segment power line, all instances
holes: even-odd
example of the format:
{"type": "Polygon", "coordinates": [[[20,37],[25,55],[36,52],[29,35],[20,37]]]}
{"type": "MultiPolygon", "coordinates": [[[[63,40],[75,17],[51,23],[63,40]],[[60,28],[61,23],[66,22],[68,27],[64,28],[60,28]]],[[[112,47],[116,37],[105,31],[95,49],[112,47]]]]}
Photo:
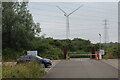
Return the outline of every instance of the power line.
{"type": "MultiPolygon", "coordinates": [[[[60,25],[64,25],[65,26],[65,24],[64,24],[65,22],[64,21],[47,21],[47,20],[43,20],[42,19],[40,20],[41,19],[37,20],[36,18],[35,21],[40,21],[43,24],[45,23],[47,25],[47,24],[58,25],[60,26],[60,25]]],[[[77,26],[77,28],[85,28],[86,27],[87,28],[87,26],[89,25],[89,26],[99,25],[99,26],[102,26],[99,23],[93,23],[91,24],[90,22],[89,24],[86,25],[86,24],[83,23],[82,24],[79,23],[78,25],[77,23],[72,23],[71,26],[74,26],[74,28],[76,28],[75,26],[77,26]],[[79,27],[78,27],[79,26],[79,27]],[[81,26],[82,26],[82,27],[81,26]],[[84,26],[84,27],[83,27],[84,26]]],[[[113,29],[113,28],[116,29],[113,27],[111,29],[113,29]]],[[[63,28],[63,27],[60,27],[60,28],[63,28]]],[[[95,29],[94,27],[93,29],[95,29]]],[[[99,27],[98,28],[99,28],[99,27]]]]}
{"type": "MultiPolygon", "coordinates": [[[[49,20],[37,19],[33,19],[37,22],[41,22],[40,23],[44,24],[48,25],[46,24],[59,25],[60,26],[61,25],[65,26],[64,22],[65,23],[64,21],[60,21],[59,19],[59,21],[57,20],[53,21],[55,20],[51,21],[50,20],[48,21],[49,20]]],[[[85,27],[92,26],[96,25],[101,26],[101,23],[92,23],[94,22],[87,24],[87,25],[84,23],[71,23],[70,26],[79,27],[77,26],[82,27],[80,26],[85,27]]],[[[72,22],[72,21],[71,20],[71,22],[72,22]]],[[[89,20],[89,22],[90,22],[90,21],[89,20]]],[[[98,21],[97,20],[97,22],[98,22],[98,21]]],[[[114,24],[113,23],[113,25],[114,25],[114,24]]]]}
{"type": "MultiPolygon", "coordinates": [[[[108,10],[109,9],[101,8],[94,7],[88,6],[86,3],[84,7],[85,8],[89,8],[94,9],[98,11],[98,9],[100,13],[101,12],[104,10],[108,10]],[[101,11],[100,12],[100,10],[101,10],[101,11]]],[[[54,7],[59,4],[52,5],[54,4],[47,4],[41,3],[43,4],[39,4],[45,6],[45,5],[48,6],[54,7]]],[[[68,4],[61,2],[63,4],[72,6],[71,5],[71,4],[77,6],[75,5],[79,5],[81,4],[70,3],[68,4]]],[[[71,9],[69,8],[73,9],[73,7],[64,7],[64,6],[61,8],[64,8],[71,9]]],[[[111,10],[110,8],[109,10],[111,10]]],[[[84,4],[84,3],[83,2],[83,4],[84,4]]],[[[105,6],[106,6],[106,5],[105,4],[105,6]]],[[[109,7],[109,6],[108,5],[108,7],[109,7]]]]}
{"type": "MultiPolygon", "coordinates": [[[[87,19],[88,20],[90,19],[90,21],[89,22],[93,21],[91,19],[95,19],[98,18],[99,19],[98,17],[105,18],[100,16],[93,16],[92,14],[91,16],[83,15],[80,14],[79,16],[82,16],[81,18],[82,18],[82,20],[86,20],[87,19]],[[87,16],[87,18],[86,17],[82,18],[83,16],[87,16]],[[91,17],[91,18],[88,18],[88,17],[91,17]],[[86,19],[85,18],[86,18],[86,19]]],[[[44,18],[55,17],[55,18],[63,18],[59,16],[55,16],[55,15],[45,15],[45,14],[43,14],[44,15],[44,18]],[[50,16],[48,17],[48,16],[50,16]]],[[[40,15],[41,17],[43,17],[42,14],[34,13],[35,15],[40,15]]],[[[37,19],[38,22],[42,18],[36,17],[39,18],[39,20],[37,19]]],[[[111,22],[116,22],[117,23],[117,21],[111,21],[111,22]]],[[[78,16],[77,16],[78,17],[78,16]]],[[[36,19],[35,20],[36,20],[36,19]]],[[[57,19],[58,20],[58,19],[57,19]]],[[[113,20],[113,19],[112,19],[113,20]]],[[[96,20],[95,20],[96,21],[96,20]]],[[[56,22],[56,21],[55,22],[56,22]]],[[[98,21],[97,21],[98,22],[98,21]]]]}
{"type": "MultiPolygon", "coordinates": [[[[106,11],[107,10],[111,11],[111,9],[99,8],[88,6],[87,7],[87,3],[86,6],[83,8],[91,8],[87,10],[91,10],[89,11],[92,12],[91,9],[96,10],[96,12],[100,13],[104,13],[103,10],[106,11]]],[[[39,4],[44,6],[46,6],[44,5],[54,7],[58,4],[53,5],[47,4],[41,3],[43,4],[39,4]]],[[[64,7],[64,6],[61,8],[66,8],[69,9],[74,7],[64,7]]],[[[110,16],[112,14],[111,12],[110,16]]],[[[71,6],[71,3],[69,3],[70,4],[71,6]]],[[[79,5],[78,3],[77,5],[79,5]]],[[[43,8],[42,10],[44,10],[43,8]]],[[[65,4],[66,6],[66,3],[65,4]]],[[[73,5],[74,4],[72,4],[72,5],[73,5]]],[[[75,3],[75,5],[76,5],[76,4],[75,3]]],[[[108,13],[108,15],[109,15],[109,14],[108,13]]],[[[114,14],[113,13],[113,15],[114,15],[114,14]]]]}
{"type": "MultiPolygon", "coordinates": [[[[100,17],[98,18],[103,18],[105,17],[101,16],[96,15],[98,16],[94,15],[89,16],[92,17],[98,17],[96,18],[100,17]]],[[[40,8],[29,8],[31,9],[41,11],[40,8]]],[[[78,18],[78,15],[87,16],[89,15],[81,14],[76,14],[78,18]]],[[[115,19],[115,17],[111,17],[111,19],[115,19]]],[[[45,11],[45,9],[42,9],[42,11],[45,11]]],[[[51,13],[52,11],[49,12],[51,13]]],[[[47,9],[47,11],[48,11],[48,10],[47,9]]],[[[100,12],[99,11],[99,13],[100,13],[100,12]]],[[[53,14],[54,13],[52,13],[52,14],[53,14]]],[[[104,14],[105,14],[105,13],[104,12],[104,14]]],[[[109,14],[108,13],[108,15],[109,15],[109,14]]],[[[115,15],[115,14],[114,13],[114,15],[115,15]]]]}

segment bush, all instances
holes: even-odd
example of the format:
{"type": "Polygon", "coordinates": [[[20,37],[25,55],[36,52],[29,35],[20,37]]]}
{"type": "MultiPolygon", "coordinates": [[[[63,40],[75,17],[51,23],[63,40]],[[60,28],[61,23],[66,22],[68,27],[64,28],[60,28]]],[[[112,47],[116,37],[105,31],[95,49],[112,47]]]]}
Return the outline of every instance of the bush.
{"type": "Polygon", "coordinates": [[[108,53],[102,57],[104,58],[102,59],[117,59],[118,57],[113,55],[112,53],[108,53]]]}
{"type": "Polygon", "coordinates": [[[90,58],[90,56],[70,56],[70,58],[90,58]]]}
{"type": "Polygon", "coordinates": [[[2,78],[39,78],[45,75],[46,73],[43,68],[42,68],[40,64],[38,64],[35,62],[29,62],[31,63],[26,63],[20,64],[13,66],[4,66],[3,64],[3,68],[2,73],[3,73],[2,78]]]}
{"type": "Polygon", "coordinates": [[[12,61],[16,61],[19,56],[25,55],[26,54],[21,51],[14,51],[16,50],[9,48],[7,48],[3,50],[2,53],[2,61],[7,61],[11,62],[12,61]]]}
{"type": "Polygon", "coordinates": [[[120,46],[117,45],[113,45],[109,47],[107,51],[108,51],[106,54],[106,56],[105,54],[103,58],[106,59],[118,59],[119,55],[120,55],[118,47],[120,46]]]}
{"type": "Polygon", "coordinates": [[[73,52],[67,52],[70,54],[90,54],[90,52],[80,51],[77,51],[73,52]]]}
{"type": "Polygon", "coordinates": [[[63,58],[63,51],[60,49],[56,47],[49,44],[44,44],[40,45],[40,46],[38,50],[39,54],[37,55],[44,57],[44,58],[48,58],[54,60],[60,59],[63,58]]]}
{"type": "Polygon", "coordinates": [[[16,54],[15,56],[15,50],[14,50],[10,48],[7,48],[3,50],[2,53],[2,58],[3,56],[2,60],[5,61],[11,61],[11,57],[13,62],[14,59],[13,58],[15,58],[16,54]],[[13,57],[13,56],[14,56],[15,57],[13,57]]]}

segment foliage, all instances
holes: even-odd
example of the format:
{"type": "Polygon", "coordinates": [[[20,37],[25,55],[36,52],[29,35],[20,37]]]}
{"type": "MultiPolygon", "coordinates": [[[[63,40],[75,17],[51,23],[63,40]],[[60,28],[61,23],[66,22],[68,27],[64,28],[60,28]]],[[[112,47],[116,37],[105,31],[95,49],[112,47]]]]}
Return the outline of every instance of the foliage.
{"type": "Polygon", "coordinates": [[[120,60],[120,42],[118,45],[118,57],[120,60]]]}
{"type": "Polygon", "coordinates": [[[106,59],[115,59],[119,57],[120,53],[119,52],[119,48],[118,50],[119,45],[117,44],[112,45],[108,46],[106,50],[107,50],[107,52],[105,56],[103,57],[106,59]]]}
{"type": "Polygon", "coordinates": [[[90,58],[90,56],[86,56],[82,55],[84,56],[70,56],[70,58],[90,58]]]}
{"type": "Polygon", "coordinates": [[[68,39],[60,40],[56,40],[51,38],[47,38],[47,41],[45,42],[50,42],[48,43],[59,48],[62,50],[65,48],[66,48],[70,51],[74,51],[81,50],[87,52],[91,51],[90,50],[91,42],[88,40],[81,39],[79,38],[75,38],[72,40],[68,39]]]}
{"type": "Polygon", "coordinates": [[[36,23],[36,25],[33,21],[32,15],[30,13],[28,9],[27,11],[27,7],[28,3],[26,2],[15,2],[17,3],[11,2],[3,2],[2,5],[3,9],[2,14],[2,23],[3,29],[2,27],[3,43],[3,49],[8,48],[12,48],[18,51],[21,50],[28,49],[32,46],[30,42],[30,40],[32,40],[36,34],[37,34],[41,31],[39,25],[39,23],[36,23]]]}
{"type": "Polygon", "coordinates": [[[38,50],[39,54],[37,55],[39,55],[46,58],[53,59],[62,59],[63,57],[62,58],[63,53],[62,50],[49,44],[45,43],[41,44],[37,50],[38,50]]]}
{"type": "MultiPolygon", "coordinates": [[[[90,54],[90,52],[82,51],[76,51],[72,52],[67,52],[70,54],[90,54]]],[[[79,55],[81,56],[76,55],[78,56],[72,55],[74,56],[70,56],[70,58],[90,58],[90,56],[84,55],[79,55]]]]}
{"type": "Polygon", "coordinates": [[[90,52],[80,51],[76,51],[72,52],[67,52],[70,54],[90,54],[90,52]]]}
{"type": "Polygon", "coordinates": [[[7,66],[3,65],[2,74],[3,72],[2,78],[39,78],[45,75],[46,73],[42,67],[41,66],[41,65],[34,62],[30,62],[32,63],[28,63],[18,64],[14,66],[7,66]]]}
{"type": "Polygon", "coordinates": [[[90,50],[91,42],[89,40],[85,40],[78,38],[76,38],[72,40],[71,45],[71,49],[70,47],[71,51],[81,50],[82,51],[89,52],[90,50]]]}
{"type": "MultiPolygon", "coordinates": [[[[88,40],[86,40],[78,38],[74,38],[73,40],[67,39],[62,40],[50,38],[46,38],[42,35],[43,36],[40,36],[41,28],[40,30],[40,25],[39,23],[35,23],[33,19],[32,15],[27,8],[28,4],[27,2],[3,2],[2,5],[3,8],[2,13],[2,40],[3,38],[2,43],[3,50],[2,51],[3,61],[12,61],[16,60],[19,56],[27,54],[26,53],[26,51],[31,50],[36,50],[38,51],[38,55],[46,58],[55,59],[62,59],[64,54],[63,53],[64,48],[67,48],[68,52],[75,53],[83,54],[91,52],[91,48],[92,46],[96,47],[96,51],[98,51],[100,48],[101,45],[102,49],[106,49],[106,46],[103,44],[93,44],[88,40]]],[[[111,53],[110,54],[106,54],[105,56],[110,55],[112,55],[113,58],[116,58],[118,55],[117,49],[114,44],[115,43],[109,43],[112,45],[107,46],[109,51],[111,51],[111,53]]]]}
{"type": "Polygon", "coordinates": [[[11,58],[11,56],[17,57],[18,53],[21,54],[19,53],[23,54],[23,51],[30,49],[32,49],[32,44],[31,40],[33,40],[38,33],[40,33],[41,30],[39,26],[41,25],[38,23],[34,23],[32,16],[27,8],[28,3],[26,2],[3,2],[2,5],[3,8],[2,13],[2,37],[3,41],[2,39],[3,54],[2,54],[4,59],[11,58]]]}
{"type": "Polygon", "coordinates": [[[11,48],[6,48],[3,50],[4,54],[2,57],[2,61],[16,61],[19,56],[26,55],[26,53],[20,52],[18,52],[11,48]]]}

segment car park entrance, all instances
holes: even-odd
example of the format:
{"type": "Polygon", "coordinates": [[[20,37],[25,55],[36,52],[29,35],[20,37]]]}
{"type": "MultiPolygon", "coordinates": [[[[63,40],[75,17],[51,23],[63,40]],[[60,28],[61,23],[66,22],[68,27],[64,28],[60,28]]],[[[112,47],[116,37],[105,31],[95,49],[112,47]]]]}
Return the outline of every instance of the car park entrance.
{"type": "Polygon", "coordinates": [[[69,58],[75,57],[80,58],[86,58],[97,59],[98,61],[99,57],[98,59],[99,56],[96,54],[69,54],[69,58]],[[94,58],[91,56],[96,56],[94,58]]]}
{"type": "Polygon", "coordinates": [[[101,56],[98,52],[96,55],[96,51],[95,47],[91,47],[91,53],[88,54],[86,51],[87,54],[74,53],[74,52],[69,54],[67,49],[65,47],[64,52],[64,59],[75,58],[86,58],[95,59],[99,60],[101,56]]]}

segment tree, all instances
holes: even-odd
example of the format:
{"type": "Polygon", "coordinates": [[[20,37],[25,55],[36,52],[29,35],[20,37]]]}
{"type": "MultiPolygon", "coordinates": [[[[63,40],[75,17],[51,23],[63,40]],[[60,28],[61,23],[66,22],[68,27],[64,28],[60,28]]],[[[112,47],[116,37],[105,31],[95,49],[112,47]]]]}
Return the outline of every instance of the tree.
{"type": "Polygon", "coordinates": [[[3,49],[6,48],[12,48],[16,50],[19,50],[28,49],[32,46],[31,44],[31,40],[34,39],[35,35],[38,35],[41,31],[40,26],[39,28],[40,24],[38,23],[34,23],[32,16],[27,8],[28,3],[26,2],[19,2],[21,3],[17,2],[16,3],[12,2],[3,2],[2,4],[3,8],[2,17],[3,25],[2,23],[3,29],[2,28],[3,40],[3,49]]]}

